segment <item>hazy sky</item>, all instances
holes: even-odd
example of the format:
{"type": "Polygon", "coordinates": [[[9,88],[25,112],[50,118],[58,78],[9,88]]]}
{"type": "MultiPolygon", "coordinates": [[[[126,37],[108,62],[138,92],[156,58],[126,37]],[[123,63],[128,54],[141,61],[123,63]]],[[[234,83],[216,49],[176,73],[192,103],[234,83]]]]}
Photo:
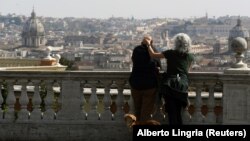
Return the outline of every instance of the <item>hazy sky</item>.
{"type": "Polygon", "coordinates": [[[250,16],[250,0],[185,0],[0,0],[0,12],[4,15],[11,13],[15,13],[19,15],[24,15],[29,16],[34,5],[36,13],[39,16],[64,17],[75,17],[98,18],[109,18],[113,16],[116,17],[124,17],[126,18],[134,16],[136,18],[142,19],[155,18],[157,17],[162,18],[183,18],[198,17],[205,16],[206,11],[209,17],[216,17],[229,15],[232,16],[250,16]]]}

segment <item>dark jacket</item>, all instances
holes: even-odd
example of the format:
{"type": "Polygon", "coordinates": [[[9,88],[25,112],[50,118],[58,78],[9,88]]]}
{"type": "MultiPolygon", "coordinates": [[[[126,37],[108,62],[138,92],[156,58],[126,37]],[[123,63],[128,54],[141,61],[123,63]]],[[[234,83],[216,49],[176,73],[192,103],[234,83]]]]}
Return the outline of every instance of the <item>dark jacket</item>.
{"type": "Polygon", "coordinates": [[[150,54],[149,56],[148,50],[146,45],[140,45],[136,47],[135,47],[133,51],[132,58],[133,66],[131,74],[129,80],[130,86],[134,89],[141,90],[155,88],[158,86],[158,81],[157,83],[159,71],[156,67],[160,67],[160,61],[156,59],[151,59],[150,54]]]}
{"type": "Polygon", "coordinates": [[[188,89],[189,85],[188,74],[188,70],[194,59],[193,55],[189,53],[186,53],[182,54],[175,50],[167,50],[162,52],[167,60],[167,73],[163,73],[163,74],[162,84],[160,90],[160,95],[164,96],[165,98],[163,99],[172,100],[177,100],[182,102],[182,106],[185,107],[188,105],[188,89]]]}

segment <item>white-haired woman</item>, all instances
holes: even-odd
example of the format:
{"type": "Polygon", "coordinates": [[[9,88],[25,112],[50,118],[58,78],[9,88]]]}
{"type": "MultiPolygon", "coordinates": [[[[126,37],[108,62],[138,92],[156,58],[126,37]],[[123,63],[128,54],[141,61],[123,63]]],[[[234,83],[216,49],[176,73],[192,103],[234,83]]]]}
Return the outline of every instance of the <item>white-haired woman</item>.
{"type": "Polygon", "coordinates": [[[187,107],[188,105],[188,75],[189,69],[194,59],[193,54],[189,53],[189,49],[191,45],[191,40],[189,36],[187,34],[183,33],[178,33],[174,38],[175,45],[174,49],[167,50],[160,53],[154,52],[149,43],[148,44],[148,49],[149,53],[152,58],[163,58],[167,59],[167,66],[166,73],[164,73],[160,92],[162,95],[165,101],[165,109],[168,114],[169,122],[169,124],[176,125],[183,125],[182,120],[181,113],[182,109],[187,107]]]}

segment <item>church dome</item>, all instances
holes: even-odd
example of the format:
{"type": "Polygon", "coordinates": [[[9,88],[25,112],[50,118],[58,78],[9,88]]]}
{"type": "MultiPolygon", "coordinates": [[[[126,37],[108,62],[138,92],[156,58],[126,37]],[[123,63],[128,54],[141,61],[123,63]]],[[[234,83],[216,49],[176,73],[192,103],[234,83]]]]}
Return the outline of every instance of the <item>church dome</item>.
{"type": "Polygon", "coordinates": [[[43,25],[40,21],[41,20],[37,19],[36,15],[34,11],[34,9],[32,13],[31,12],[31,17],[27,20],[23,27],[22,36],[45,36],[44,26],[43,25]]]}
{"type": "Polygon", "coordinates": [[[244,38],[249,37],[249,33],[247,29],[242,26],[242,23],[240,19],[237,20],[237,25],[233,27],[230,31],[229,35],[229,39],[234,39],[232,38],[240,37],[244,38]]]}

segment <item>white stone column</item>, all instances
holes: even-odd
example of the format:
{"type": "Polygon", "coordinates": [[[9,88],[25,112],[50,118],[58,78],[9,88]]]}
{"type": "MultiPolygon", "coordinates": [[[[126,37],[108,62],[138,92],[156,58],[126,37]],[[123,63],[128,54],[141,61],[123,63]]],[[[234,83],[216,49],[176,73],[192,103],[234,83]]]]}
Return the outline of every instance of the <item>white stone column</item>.
{"type": "MultiPolygon", "coordinates": [[[[129,101],[128,100],[129,108],[129,113],[134,114],[135,111],[134,106],[134,101],[132,95],[133,94],[130,94],[129,101]]],[[[131,90],[130,89],[130,91],[131,91],[131,90]]]]}
{"type": "Polygon", "coordinates": [[[87,114],[85,110],[85,105],[86,107],[87,103],[84,93],[84,86],[86,83],[86,81],[84,80],[80,82],[80,96],[81,102],[80,100],[81,113],[86,121],[87,117],[87,114]]]}
{"type": "Polygon", "coordinates": [[[93,81],[88,81],[88,84],[92,85],[91,86],[91,94],[89,100],[90,110],[87,115],[87,120],[97,120],[95,121],[99,120],[100,116],[99,118],[99,114],[97,110],[99,102],[97,95],[97,87],[96,89],[98,81],[96,80],[91,80],[93,81]]]}
{"type": "Polygon", "coordinates": [[[205,122],[206,123],[211,124],[215,124],[216,122],[216,118],[214,110],[215,106],[214,90],[214,86],[215,85],[211,84],[207,87],[209,87],[209,93],[207,105],[208,109],[208,112],[204,120],[205,122]]]}
{"type": "Polygon", "coordinates": [[[202,90],[202,86],[201,84],[197,84],[196,87],[196,93],[195,102],[194,107],[195,105],[195,110],[194,114],[192,118],[192,123],[197,124],[201,124],[203,121],[204,116],[203,116],[201,111],[202,103],[202,99],[201,94],[202,90]]]}
{"type": "Polygon", "coordinates": [[[161,98],[163,97],[159,97],[159,92],[157,92],[157,99],[155,104],[156,108],[155,112],[152,114],[152,118],[155,120],[160,121],[158,122],[165,123],[166,121],[166,115],[165,115],[163,110],[164,104],[165,103],[163,99],[161,98]]]}
{"type": "Polygon", "coordinates": [[[14,107],[16,102],[16,98],[14,94],[14,89],[13,85],[15,81],[16,80],[6,80],[7,84],[8,96],[7,94],[6,103],[8,105],[7,107],[7,111],[5,112],[4,119],[8,121],[14,121],[15,119],[15,111],[14,107]]]}
{"type": "Polygon", "coordinates": [[[29,117],[29,111],[27,110],[27,106],[29,102],[29,99],[27,93],[27,86],[28,80],[24,79],[18,81],[21,83],[21,95],[19,99],[19,102],[21,106],[21,109],[18,113],[18,121],[27,121],[29,117]]]}
{"type": "Polygon", "coordinates": [[[33,111],[32,111],[30,116],[30,120],[34,121],[35,120],[41,121],[41,104],[42,100],[40,94],[39,88],[40,80],[33,80],[34,88],[34,94],[32,98],[33,107],[33,111]]]}
{"type": "Polygon", "coordinates": [[[53,84],[53,80],[46,80],[45,83],[46,83],[46,87],[47,93],[45,99],[45,108],[46,108],[43,116],[43,120],[54,120],[55,114],[55,110],[53,109],[54,99],[53,84]]]}
{"type": "Polygon", "coordinates": [[[122,121],[124,117],[124,113],[125,114],[123,107],[124,109],[124,103],[125,105],[123,92],[124,88],[125,82],[124,80],[116,80],[116,84],[117,86],[118,92],[117,96],[116,101],[117,110],[115,114],[115,120],[122,121]]]}
{"type": "Polygon", "coordinates": [[[101,115],[100,119],[102,120],[106,120],[108,121],[112,120],[112,112],[110,111],[110,107],[112,103],[112,101],[110,93],[110,87],[112,83],[112,80],[101,80],[101,84],[102,82],[104,86],[104,89],[105,93],[103,99],[104,111],[101,115]]]}

